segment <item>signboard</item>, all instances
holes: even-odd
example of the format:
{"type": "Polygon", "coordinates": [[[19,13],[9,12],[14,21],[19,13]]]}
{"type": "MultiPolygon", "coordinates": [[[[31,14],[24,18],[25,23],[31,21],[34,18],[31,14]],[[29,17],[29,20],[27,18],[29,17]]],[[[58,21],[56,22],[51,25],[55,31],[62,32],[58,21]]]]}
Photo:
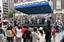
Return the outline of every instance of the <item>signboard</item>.
{"type": "Polygon", "coordinates": [[[58,13],[62,13],[62,11],[60,10],[54,10],[53,12],[54,14],[58,13]]]}

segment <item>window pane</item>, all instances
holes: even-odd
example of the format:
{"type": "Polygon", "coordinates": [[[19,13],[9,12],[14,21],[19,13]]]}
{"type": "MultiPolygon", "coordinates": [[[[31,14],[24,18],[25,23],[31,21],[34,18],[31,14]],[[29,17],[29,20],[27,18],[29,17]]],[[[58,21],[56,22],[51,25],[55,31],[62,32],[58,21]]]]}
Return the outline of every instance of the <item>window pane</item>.
{"type": "Polygon", "coordinates": [[[61,0],[57,0],[56,3],[56,9],[61,9],[61,0]]]}

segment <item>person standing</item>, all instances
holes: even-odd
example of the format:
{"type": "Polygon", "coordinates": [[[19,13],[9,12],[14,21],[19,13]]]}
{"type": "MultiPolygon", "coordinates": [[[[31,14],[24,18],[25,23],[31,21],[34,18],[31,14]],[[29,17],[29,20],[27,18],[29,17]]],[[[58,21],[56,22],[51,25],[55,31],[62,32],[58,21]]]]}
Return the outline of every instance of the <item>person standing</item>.
{"type": "Polygon", "coordinates": [[[42,20],[42,24],[46,23],[45,22],[45,18],[43,16],[42,20]]]}
{"type": "Polygon", "coordinates": [[[38,29],[34,28],[32,34],[31,33],[32,37],[32,42],[37,42],[38,38],[37,34],[37,30],[38,29]]]}
{"type": "Polygon", "coordinates": [[[45,42],[45,35],[42,30],[39,30],[39,36],[38,34],[39,42],[45,42]]]}
{"type": "Polygon", "coordinates": [[[22,29],[22,34],[23,42],[27,42],[28,35],[28,31],[27,26],[23,26],[22,29]]]}
{"type": "Polygon", "coordinates": [[[18,28],[17,26],[16,30],[17,30],[16,38],[16,42],[21,42],[22,37],[22,33],[21,30],[22,32],[21,28],[18,28]]]}
{"type": "Polygon", "coordinates": [[[46,28],[43,28],[45,35],[45,41],[47,42],[51,42],[51,35],[49,29],[45,27],[46,28]]]}
{"type": "Polygon", "coordinates": [[[52,27],[51,32],[53,39],[54,42],[55,42],[56,33],[56,29],[55,28],[57,27],[53,26],[55,27],[52,27]]]}
{"type": "Polygon", "coordinates": [[[47,30],[46,30],[46,33],[48,36],[46,36],[47,40],[46,42],[51,42],[51,19],[52,19],[52,17],[49,17],[49,19],[47,20],[47,30]],[[48,32],[48,33],[47,33],[48,32]],[[49,36],[49,37],[48,37],[49,36]]]}
{"type": "Polygon", "coordinates": [[[0,42],[4,42],[4,32],[2,28],[0,28],[0,42]]]}
{"type": "Polygon", "coordinates": [[[12,31],[12,28],[14,27],[10,26],[9,26],[6,31],[7,37],[7,42],[11,42],[9,41],[13,42],[13,39],[14,35],[12,31]]]}

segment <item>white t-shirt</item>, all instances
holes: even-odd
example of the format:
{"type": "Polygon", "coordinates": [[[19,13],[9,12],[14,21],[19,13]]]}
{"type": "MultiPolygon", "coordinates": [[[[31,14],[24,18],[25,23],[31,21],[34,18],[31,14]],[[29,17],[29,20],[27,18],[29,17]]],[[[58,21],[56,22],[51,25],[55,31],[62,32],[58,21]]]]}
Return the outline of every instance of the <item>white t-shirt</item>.
{"type": "Polygon", "coordinates": [[[17,35],[16,36],[20,38],[22,38],[22,34],[21,29],[16,29],[17,31],[17,35]]]}
{"type": "Polygon", "coordinates": [[[41,35],[40,33],[39,38],[39,42],[45,42],[45,34],[41,35]]]}

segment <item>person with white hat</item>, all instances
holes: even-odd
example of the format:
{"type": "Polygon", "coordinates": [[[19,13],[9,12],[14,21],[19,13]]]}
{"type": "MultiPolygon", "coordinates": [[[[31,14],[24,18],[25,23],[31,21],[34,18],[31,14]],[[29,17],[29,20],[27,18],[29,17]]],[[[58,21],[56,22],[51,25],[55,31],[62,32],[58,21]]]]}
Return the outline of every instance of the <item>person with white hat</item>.
{"type": "Polygon", "coordinates": [[[43,27],[40,27],[39,30],[43,30],[43,27]]]}
{"type": "Polygon", "coordinates": [[[41,27],[39,28],[39,32],[38,39],[39,37],[39,42],[45,42],[45,35],[43,29],[43,27],[41,27]]]}

